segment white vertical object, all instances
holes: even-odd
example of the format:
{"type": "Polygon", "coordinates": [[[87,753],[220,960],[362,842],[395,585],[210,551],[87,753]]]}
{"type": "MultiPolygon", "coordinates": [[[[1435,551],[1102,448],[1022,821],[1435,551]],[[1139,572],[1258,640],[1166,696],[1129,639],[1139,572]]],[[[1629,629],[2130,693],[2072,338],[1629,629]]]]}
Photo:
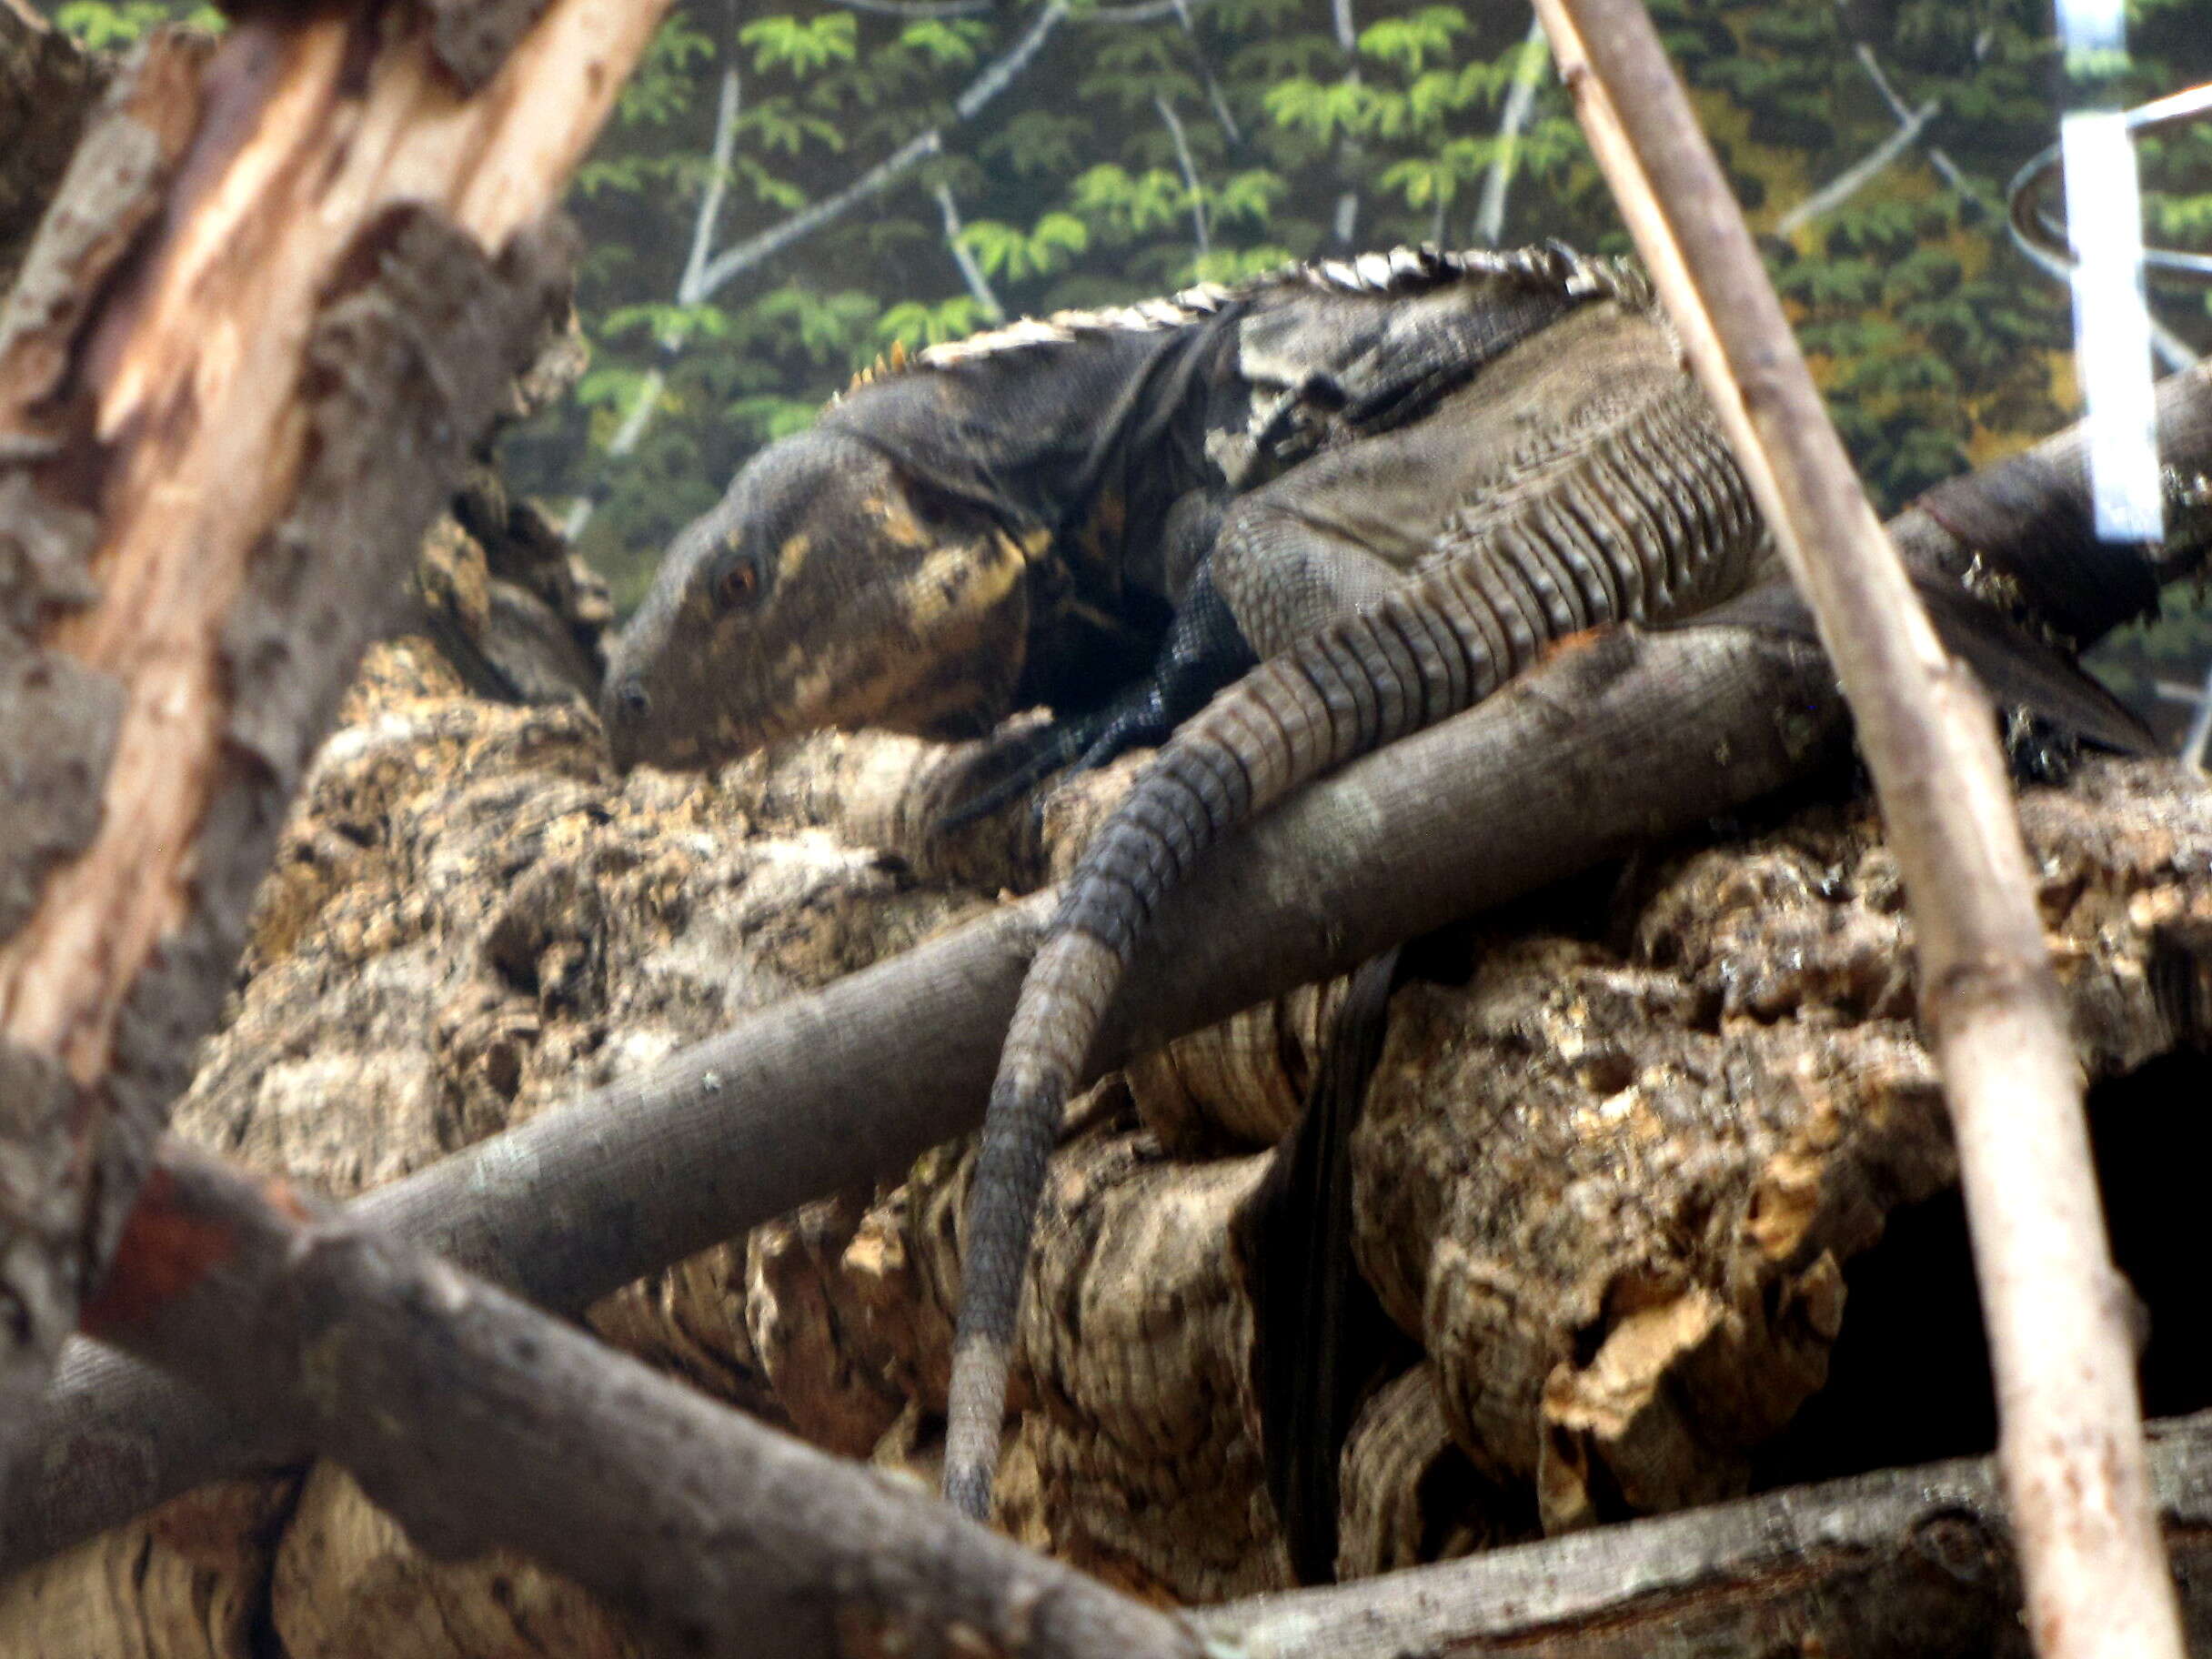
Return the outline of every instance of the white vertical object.
{"type": "Polygon", "coordinates": [[[2098,111],[2067,115],[2061,122],[2061,153],[2069,232],[2076,256],[2072,287],[2077,372],[2085,397],[2091,490],[2096,533],[2106,540],[2157,540],[2164,531],[2151,367],[2150,326],[2144,285],[2140,196],[2136,159],[2123,113],[2098,111]]]}

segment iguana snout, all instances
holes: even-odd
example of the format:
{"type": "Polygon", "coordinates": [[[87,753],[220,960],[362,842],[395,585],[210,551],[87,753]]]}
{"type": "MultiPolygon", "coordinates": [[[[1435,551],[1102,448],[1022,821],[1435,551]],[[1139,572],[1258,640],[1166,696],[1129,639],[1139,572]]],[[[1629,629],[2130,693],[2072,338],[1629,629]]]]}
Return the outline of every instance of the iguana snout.
{"type": "Polygon", "coordinates": [[[701,769],[741,755],[782,738],[826,727],[874,726],[932,736],[975,736],[1007,712],[1021,669],[1027,624],[1021,545],[987,508],[927,484],[869,445],[819,427],[766,447],[740,469],[720,503],[676,538],[644,602],[614,648],[601,707],[617,764],[701,769]]]}

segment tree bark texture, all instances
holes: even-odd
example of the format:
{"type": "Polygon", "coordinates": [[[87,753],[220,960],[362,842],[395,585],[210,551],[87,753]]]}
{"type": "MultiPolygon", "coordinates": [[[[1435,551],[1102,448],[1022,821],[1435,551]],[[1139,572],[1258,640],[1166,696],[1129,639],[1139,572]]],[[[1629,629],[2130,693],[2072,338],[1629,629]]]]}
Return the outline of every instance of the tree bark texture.
{"type": "MultiPolygon", "coordinates": [[[[1691,1655],[1821,1654],[1877,1659],[1972,1654],[2023,1659],[2032,1651],[2019,1609],[2017,1567],[1993,1458],[1891,1471],[1494,1552],[1417,1578],[1253,1599],[1198,1614],[1200,1630],[1260,1659],[1428,1659],[1428,1655],[1534,1655],[1538,1659],[1691,1659],[1691,1655]]],[[[2151,1425],[2149,1464],[2153,1494],[2182,1591],[2191,1652],[2212,1651],[2212,1598],[2205,1592],[2212,1559],[2212,1422],[2201,1415],[2151,1425]]]]}
{"type": "Polygon", "coordinates": [[[83,126],[106,80],[110,65],[81,50],[69,37],[43,20],[24,0],[0,0],[0,295],[11,286],[25,248],[62,176],[83,126]]]}
{"type": "Polygon", "coordinates": [[[257,1182],[202,1151],[170,1142],[127,1224],[106,1289],[86,1312],[89,1325],[161,1358],[183,1376],[280,1421],[332,1454],[406,1521],[411,1538],[441,1555],[468,1556],[501,1543],[571,1572],[676,1652],[717,1656],[904,1653],[945,1642],[1015,1657],[1198,1659],[1198,1644],[1180,1624],[965,1521],[920,1491],[796,1443],[439,1262],[319,1215],[284,1181],[257,1182]]]}
{"type": "Polygon", "coordinates": [[[18,1430],[116,1236],[197,1040],[216,1016],[288,798],[366,641],[395,615],[407,558],[551,319],[566,287],[564,250],[536,228],[596,130],[659,9],[573,0],[542,8],[321,6],[242,21],[216,47],[174,33],[153,35],[79,145],[0,317],[0,522],[9,555],[0,691],[7,817],[0,836],[0,1068],[12,1118],[0,1154],[0,1288],[12,1312],[0,1357],[0,1421],[18,1430]]]}

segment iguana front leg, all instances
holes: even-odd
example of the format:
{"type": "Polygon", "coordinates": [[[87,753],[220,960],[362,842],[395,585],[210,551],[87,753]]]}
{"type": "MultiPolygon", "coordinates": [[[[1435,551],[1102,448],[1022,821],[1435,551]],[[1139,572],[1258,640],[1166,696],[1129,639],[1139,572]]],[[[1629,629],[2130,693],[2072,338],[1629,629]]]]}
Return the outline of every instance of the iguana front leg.
{"type": "Polygon", "coordinates": [[[993,812],[1061,771],[1101,768],[1132,748],[1160,745],[1223,688],[1324,621],[1367,608],[1408,579],[1408,572],[1342,534],[1259,499],[1249,507],[1209,502],[1195,514],[1179,512],[1181,538],[1204,538],[1202,547],[1176,561],[1190,573],[1181,578],[1183,597],[1154,667],[1096,709],[1056,719],[987,749],[974,766],[985,781],[944,817],[943,827],[953,829],[993,812]]]}
{"type": "Polygon", "coordinates": [[[1256,665],[1258,659],[1240,630],[1234,614],[1202,571],[1171,622],[1166,641],[1151,669],[1096,709],[1060,718],[988,748],[974,764],[978,774],[990,779],[944,815],[940,826],[950,830],[975,820],[1032,791],[1058,772],[1101,768],[1129,749],[1159,744],[1220,690],[1256,665]]]}

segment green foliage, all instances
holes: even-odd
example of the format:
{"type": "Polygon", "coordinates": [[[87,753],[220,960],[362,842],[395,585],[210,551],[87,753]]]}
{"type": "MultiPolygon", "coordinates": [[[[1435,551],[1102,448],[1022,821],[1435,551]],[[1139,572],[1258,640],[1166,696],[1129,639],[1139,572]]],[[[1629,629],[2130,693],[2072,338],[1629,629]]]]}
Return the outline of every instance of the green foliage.
{"type": "Polygon", "coordinates": [[[216,33],[225,25],[222,15],[211,5],[187,0],[181,4],[176,0],[68,0],[51,10],[55,25],[86,46],[96,50],[127,46],[161,24],[175,23],[216,33]]]}

